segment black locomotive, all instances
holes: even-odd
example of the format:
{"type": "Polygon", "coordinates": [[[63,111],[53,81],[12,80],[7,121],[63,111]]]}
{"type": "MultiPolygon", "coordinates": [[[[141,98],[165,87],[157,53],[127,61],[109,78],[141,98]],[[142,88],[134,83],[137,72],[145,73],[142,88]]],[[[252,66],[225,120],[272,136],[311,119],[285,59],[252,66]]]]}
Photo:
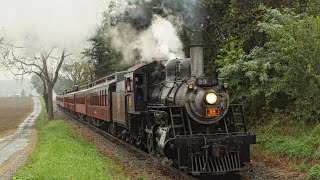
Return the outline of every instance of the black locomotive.
{"type": "Polygon", "coordinates": [[[238,104],[230,104],[227,90],[229,84],[223,83],[216,78],[205,77],[203,71],[203,49],[201,45],[193,45],[191,49],[191,59],[176,59],[168,61],[154,61],[137,65],[125,71],[114,74],[82,87],[78,91],[57,95],[58,105],[72,112],[82,119],[107,130],[114,135],[131,143],[150,153],[166,159],[179,169],[193,175],[217,175],[240,171],[250,162],[250,145],[255,143],[256,137],[248,132],[245,123],[243,107],[238,104]]]}

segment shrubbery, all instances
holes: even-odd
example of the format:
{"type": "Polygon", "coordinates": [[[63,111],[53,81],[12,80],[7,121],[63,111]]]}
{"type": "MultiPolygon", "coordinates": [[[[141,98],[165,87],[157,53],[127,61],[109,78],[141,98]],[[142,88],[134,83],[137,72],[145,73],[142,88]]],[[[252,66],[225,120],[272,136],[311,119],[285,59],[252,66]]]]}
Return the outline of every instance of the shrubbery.
{"type": "Polygon", "coordinates": [[[319,122],[320,118],[320,67],[319,63],[320,57],[320,17],[309,16],[306,14],[297,15],[289,11],[280,12],[279,10],[271,9],[265,9],[266,12],[262,20],[257,26],[257,32],[265,34],[268,40],[262,46],[258,46],[248,53],[239,49],[230,55],[234,50],[229,51],[226,56],[221,56],[218,62],[221,67],[219,70],[222,77],[229,77],[229,81],[234,88],[233,93],[236,101],[241,101],[247,103],[252,118],[269,118],[276,113],[285,115],[285,120],[293,120],[304,121],[314,123],[319,122]]]}

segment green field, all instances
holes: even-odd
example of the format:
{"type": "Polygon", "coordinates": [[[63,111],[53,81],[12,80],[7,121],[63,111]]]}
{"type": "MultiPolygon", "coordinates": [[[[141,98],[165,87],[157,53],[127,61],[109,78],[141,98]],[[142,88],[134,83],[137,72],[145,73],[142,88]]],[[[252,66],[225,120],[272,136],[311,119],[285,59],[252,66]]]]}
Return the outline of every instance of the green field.
{"type": "Polygon", "coordinates": [[[121,170],[115,163],[100,154],[99,150],[92,144],[86,141],[64,121],[60,120],[47,121],[45,112],[42,112],[36,123],[36,127],[39,131],[39,141],[36,147],[30,156],[25,166],[20,169],[14,178],[15,179],[126,179],[121,170]]]}

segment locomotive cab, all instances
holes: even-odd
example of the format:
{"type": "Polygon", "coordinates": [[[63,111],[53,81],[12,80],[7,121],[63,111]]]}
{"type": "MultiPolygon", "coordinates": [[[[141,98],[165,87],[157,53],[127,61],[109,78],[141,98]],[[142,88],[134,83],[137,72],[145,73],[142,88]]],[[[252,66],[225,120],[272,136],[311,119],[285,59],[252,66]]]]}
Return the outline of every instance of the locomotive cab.
{"type": "Polygon", "coordinates": [[[143,74],[134,74],[132,73],[126,76],[126,91],[127,95],[128,109],[132,112],[138,111],[137,112],[146,110],[147,101],[146,88],[146,84],[144,84],[144,79],[143,74]]]}
{"type": "Polygon", "coordinates": [[[127,105],[129,113],[138,114],[142,112],[147,111],[147,107],[152,99],[151,94],[157,86],[154,84],[163,80],[161,77],[164,71],[164,67],[161,61],[155,61],[148,63],[143,63],[135,66],[127,70],[129,73],[125,75],[126,82],[126,87],[127,105]]]}

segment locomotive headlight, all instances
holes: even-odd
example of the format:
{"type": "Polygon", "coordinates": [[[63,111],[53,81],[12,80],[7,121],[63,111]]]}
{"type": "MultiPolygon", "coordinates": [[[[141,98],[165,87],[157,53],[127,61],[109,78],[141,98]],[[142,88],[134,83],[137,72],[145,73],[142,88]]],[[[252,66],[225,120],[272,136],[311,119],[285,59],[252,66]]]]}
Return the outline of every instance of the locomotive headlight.
{"type": "Polygon", "coordinates": [[[214,93],[207,93],[205,99],[208,104],[215,104],[216,103],[218,98],[216,94],[214,93]]]}

